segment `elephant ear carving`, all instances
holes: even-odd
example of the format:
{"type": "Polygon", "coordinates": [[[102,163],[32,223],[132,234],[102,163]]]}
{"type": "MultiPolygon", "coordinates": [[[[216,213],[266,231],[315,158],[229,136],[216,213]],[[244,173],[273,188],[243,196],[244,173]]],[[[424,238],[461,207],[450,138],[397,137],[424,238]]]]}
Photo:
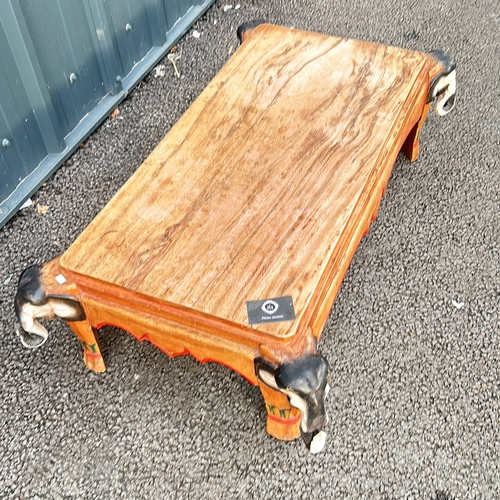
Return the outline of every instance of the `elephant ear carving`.
{"type": "Polygon", "coordinates": [[[276,369],[269,364],[265,361],[260,358],[255,361],[255,369],[257,377],[268,386],[276,390],[282,390],[278,386],[276,380],[276,369]]]}

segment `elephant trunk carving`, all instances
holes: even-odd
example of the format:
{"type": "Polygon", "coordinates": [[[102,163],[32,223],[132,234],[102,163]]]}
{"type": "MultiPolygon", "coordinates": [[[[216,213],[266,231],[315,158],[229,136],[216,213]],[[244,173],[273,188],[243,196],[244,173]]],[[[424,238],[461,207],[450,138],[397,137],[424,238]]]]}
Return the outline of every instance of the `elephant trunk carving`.
{"type": "Polygon", "coordinates": [[[68,321],[81,321],[85,319],[85,313],[80,303],[73,297],[46,294],[41,279],[40,266],[30,266],[21,274],[15,299],[14,306],[20,325],[16,330],[21,342],[25,347],[33,349],[39,347],[45,343],[48,337],[47,329],[37,320],[42,319],[52,319],[57,316],[68,321]]]}
{"type": "Polygon", "coordinates": [[[325,405],[325,400],[329,390],[327,381],[329,374],[329,367],[327,362],[322,356],[315,354],[309,354],[299,359],[274,368],[264,360],[258,359],[255,364],[257,377],[268,386],[287,395],[291,405],[299,410],[301,415],[300,429],[303,440],[311,453],[316,453],[322,450],[326,441],[326,432],[322,429],[328,421],[325,405]]]}

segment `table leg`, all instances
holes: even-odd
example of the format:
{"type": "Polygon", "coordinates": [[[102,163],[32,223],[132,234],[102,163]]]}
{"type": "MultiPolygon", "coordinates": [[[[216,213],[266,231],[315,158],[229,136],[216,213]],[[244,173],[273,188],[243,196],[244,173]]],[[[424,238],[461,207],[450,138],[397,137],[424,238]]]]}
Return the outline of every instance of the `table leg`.
{"type": "Polygon", "coordinates": [[[271,436],[281,440],[293,440],[300,437],[300,413],[298,409],[291,407],[288,397],[281,392],[271,388],[263,382],[259,380],[259,385],[265,404],[267,416],[266,426],[266,430],[271,436]]]}
{"type": "Polygon", "coordinates": [[[281,412],[288,422],[296,415],[291,409],[300,411],[300,432],[306,445],[311,453],[317,453],[323,449],[326,439],[326,434],[323,429],[328,420],[325,408],[325,401],[329,388],[327,381],[329,373],[329,367],[327,362],[322,356],[315,354],[307,354],[301,357],[274,367],[262,358],[255,360],[255,369],[268,411],[268,433],[280,439],[288,439],[280,435],[283,430],[285,422],[281,419],[276,419],[275,411],[281,412]],[[283,399],[279,399],[276,393],[280,393],[286,397],[288,405],[283,399]],[[274,427],[275,422],[280,424],[278,428],[274,427]],[[270,428],[274,433],[270,432],[270,428]]]}
{"type": "Polygon", "coordinates": [[[98,343],[96,331],[90,324],[88,321],[80,321],[76,322],[68,322],[68,324],[78,338],[83,349],[83,359],[87,368],[96,372],[104,372],[106,369],[98,343]]]}
{"type": "Polygon", "coordinates": [[[21,274],[14,303],[15,309],[20,325],[17,331],[23,346],[33,349],[39,347],[44,344],[48,337],[47,329],[38,321],[41,319],[53,319],[57,317],[70,321],[82,321],[86,318],[85,313],[77,297],[70,293],[54,293],[44,280],[43,271],[40,266],[30,266],[21,274]]]}
{"type": "Polygon", "coordinates": [[[431,105],[429,102],[424,108],[421,117],[410,132],[407,137],[401,149],[410,162],[414,162],[418,158],[419,152],[419,135],[428,113],[431,105]]]}

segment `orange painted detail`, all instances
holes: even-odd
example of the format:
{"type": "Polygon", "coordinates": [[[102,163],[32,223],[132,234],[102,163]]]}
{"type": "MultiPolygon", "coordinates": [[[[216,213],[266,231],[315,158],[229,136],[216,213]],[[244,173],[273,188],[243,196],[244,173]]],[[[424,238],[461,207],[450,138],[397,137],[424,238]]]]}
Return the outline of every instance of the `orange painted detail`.
{"type": "Polygon", "coordinates": [[[297,416],[292,418],[288,418],[288,419],[275,416],[275,415],[268,413],[267,416],[269,419],[286,425],[293,425],[297,423],[300,419],[301,418],[300,414],[297,416]]]}

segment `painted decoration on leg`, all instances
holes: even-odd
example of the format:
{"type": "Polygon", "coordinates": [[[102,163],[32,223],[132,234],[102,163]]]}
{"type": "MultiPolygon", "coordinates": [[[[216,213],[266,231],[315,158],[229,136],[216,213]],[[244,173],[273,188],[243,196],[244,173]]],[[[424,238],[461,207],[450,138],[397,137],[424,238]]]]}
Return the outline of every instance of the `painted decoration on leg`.
{"type": "Polygon", "coordinates": [[[301,414],[301,420],[300,427],[303,440],[311,453],[318,453],[324,448],[326,441],[326,433],[323,429],[328,420],[325,405],[325,399],[329,390],[327,381],[329,373],[329,365],[325,358],[316,354],[309,354],[296,360],[285,363],[275,368],[259,357],[255,363],[256,373],[260,380],[270,387],[287,395],[291,405],[299,410],[301,414]]]}

